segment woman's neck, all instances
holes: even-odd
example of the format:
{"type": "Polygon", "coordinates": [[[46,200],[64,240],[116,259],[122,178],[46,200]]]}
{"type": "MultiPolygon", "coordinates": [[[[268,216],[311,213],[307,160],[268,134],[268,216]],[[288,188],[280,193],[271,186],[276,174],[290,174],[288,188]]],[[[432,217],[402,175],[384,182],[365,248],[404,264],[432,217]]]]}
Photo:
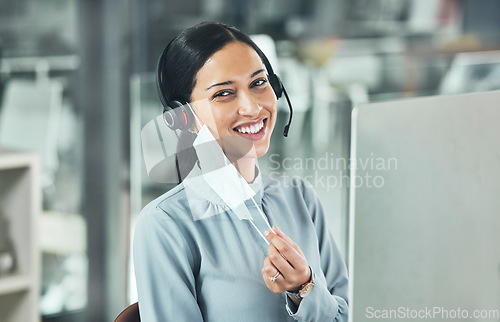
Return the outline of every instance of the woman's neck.
{"type": "Polygon", "coordinates": [[[255,162],[256,162],[254,158],[241,158],[233,162],[232,162],[238,171],[245,180],[246,182],[251,183],[254,181],[255,177],[255,162]]]}

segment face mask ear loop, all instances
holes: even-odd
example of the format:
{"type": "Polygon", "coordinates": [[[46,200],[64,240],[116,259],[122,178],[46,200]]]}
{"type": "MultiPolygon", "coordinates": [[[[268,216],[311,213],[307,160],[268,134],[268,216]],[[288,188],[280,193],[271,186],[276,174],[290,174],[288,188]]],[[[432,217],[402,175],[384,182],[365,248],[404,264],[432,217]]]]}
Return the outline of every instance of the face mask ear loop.
{"type": "Polygon", "coordinates": [[[264,220],[267,225],[267,226],[272,233],[273,231],[268,220],[263,213],[260,207],[258,206],[253,197],[251,198],[255,206],[258,210],[259,214],[261,215],[263,220],[264,220]]]}
{"type": "Polygon", "coordinates": [[[267,239],[262,233],[256,226],[252,219],[249,219],[250,222],[254,228],[264,240],[265,241],[268,246],[270,243],[267,239]]]}
{"type": "Polygon", "coordinates": [[[191,112],[194,116],[197,123],[200,129],[201,129],[202,125],[203,126],[201,122],[197,116],[193,109],[189,103],[186,103],[186,104],[191,112]]]}

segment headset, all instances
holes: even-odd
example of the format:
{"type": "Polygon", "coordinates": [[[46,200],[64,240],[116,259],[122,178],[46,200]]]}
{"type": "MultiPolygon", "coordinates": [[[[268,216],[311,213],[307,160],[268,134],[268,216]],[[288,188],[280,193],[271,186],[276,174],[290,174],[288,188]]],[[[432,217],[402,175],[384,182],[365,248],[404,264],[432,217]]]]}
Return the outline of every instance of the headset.
{"type": "MultiPolygon", "coordinates": [[[[168,127],[173,130],[180,130],[184,131],[190,128],[194,123],[195,118],[192,112],[192,109],[188,102],[184,103],[177,100],[173,100],[169,101],[166,97],[163,89],[165,88],[162,71],[164,66],[164,59],[171,43],[176,39],[174,38],[165,48],[158,61],[156,82],[158,94],[163,107],[163,118],[168,127]]],[[[293,114],[293,108],[287,93],[278,75],[275,74],[271,65],[267,58],[256,44],[254,48],[261,58],[268,72],[268,78],[272,88],[278,100],[284,93],[290,112],[288,122],[284,129],[283,135],[287,137],[293,114]]]]}

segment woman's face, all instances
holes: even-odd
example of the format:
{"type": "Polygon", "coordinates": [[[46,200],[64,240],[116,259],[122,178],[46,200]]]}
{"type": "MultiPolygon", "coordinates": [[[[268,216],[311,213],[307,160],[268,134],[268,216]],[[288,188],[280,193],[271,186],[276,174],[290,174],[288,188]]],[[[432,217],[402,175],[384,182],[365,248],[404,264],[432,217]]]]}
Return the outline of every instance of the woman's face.
{"type": "Polygon", "coordinates": [[[223,48],[212,55],[198,72],[196,76],[196,83],[191,96],[194,110],[201,122],[207,126],[218,140],[227,157],[232,161],[244,157],[259,157],[265,154],[269,148],[270,138],[275,124],[277,99],[269,82],[261,59],[253,48],[242,42],[235,41],[227,44],[223,48]]]}

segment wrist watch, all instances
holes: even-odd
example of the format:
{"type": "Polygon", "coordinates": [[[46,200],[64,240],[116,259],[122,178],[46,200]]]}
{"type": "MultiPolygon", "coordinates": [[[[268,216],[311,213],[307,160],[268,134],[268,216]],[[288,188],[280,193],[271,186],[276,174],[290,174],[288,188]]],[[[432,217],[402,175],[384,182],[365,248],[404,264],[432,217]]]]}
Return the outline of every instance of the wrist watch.
{"type": "Polygon", "coordinates": [[[286,291],[286,294],[296,299],[300,299],[305,297],[311,293],[314,288],[314,284],[315,285],[312,279],[312,273],[309,281],[302,285],[298,291],[296,292],[292,292],[286,291]]]}

